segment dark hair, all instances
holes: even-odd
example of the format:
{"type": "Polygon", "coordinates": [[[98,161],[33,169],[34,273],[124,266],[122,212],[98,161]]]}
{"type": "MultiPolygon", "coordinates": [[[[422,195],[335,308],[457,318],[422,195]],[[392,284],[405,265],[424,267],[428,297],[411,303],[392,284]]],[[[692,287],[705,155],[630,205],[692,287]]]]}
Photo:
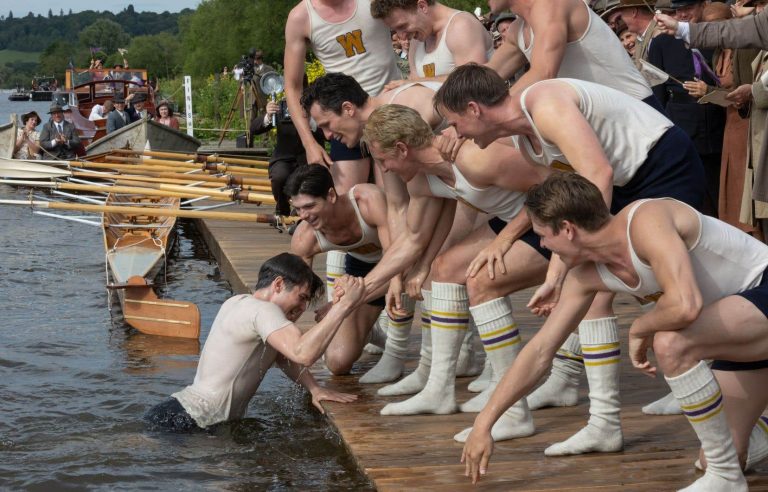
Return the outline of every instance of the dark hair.
{"type": "Polygon", "coordinates": [[[159,103],[155,108],[156,118],[160,118],[161,117],[160,112],[160,108],[164,106],[168,109],[169,115],[168,113],[168,117],[172,117],[174,113],[172,108],[171,107],[169,102],[164,100],[159,103]]]}
{"type": "MultiPolygon", "coordinates": [[[[417,6],[418,0],[372,0],[370,7],[371,14],[374,19],[382,19],[388,16],[394,9],[411,10],[416,10],[417,6]]],[[[433,0],[426,0],[427,5],[434,5],[435,1],[433,0]]]]}
{"type": "Polygon", "coordinates": [[[343,102],[350,102],[361,108],[368,101],[369,95],[353,77],[340,73],[329,73],[318,78],[304,89],[301,99],[301,104],[305,112],[308,114],[312,105],[317,102],[323,110],[332,111],[336,114],[341,114],[343,102]]]}
{"type": "Polygon", "coordinates": [[[254,291],[269,287],[276,278],[282,277],[288,290],[298,286],[308,286],[310,291],[310,298],[314,301],[321,297],[324,292],[324,283],[312,270],[310,266],[302,260],[299,256],[289,253],[281,253],[265,261],[260,268],[257,282],[254,287],[254,291]]]}
{"type": "Polygon", "coordinates": [[[330,189],[335,189],[333,180],[331,174],[325,166],[321,165],[304,165],[297,168],[289,177],[283,191],[289,197],[294,197],[300,194],[304,194],[315,197],[325,199],[330,189]]]}
{"type": "Polygon", "coordinates": [[[436,93],[434,97],[434,106],[437,111],[441,106],[457,114],[464,113],[470,101],[487,106],[495,106],[501,103],[509,93],[509,85],[493,69],[473,63],[470,63],[457,67],[451,72],[444,83],[436,93]]]}
{"type": "Polygon", "coordinates": [[[557,171],[552,174],[542,183],[533,187],[528,191],[525,205],[530,216],[538,222],[550,227],[554,233],[558,233],[562,222],[566,220],[588,231],[593,232],[603,227],[610,217],[609,210],[599,189],[592,182],[577,174],[557,171]]]}

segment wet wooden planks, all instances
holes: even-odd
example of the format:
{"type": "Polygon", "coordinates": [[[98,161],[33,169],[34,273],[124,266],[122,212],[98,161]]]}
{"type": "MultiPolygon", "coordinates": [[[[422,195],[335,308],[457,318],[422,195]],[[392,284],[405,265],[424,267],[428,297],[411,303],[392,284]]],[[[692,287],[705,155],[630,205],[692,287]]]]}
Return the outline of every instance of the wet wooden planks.
{"type": "MultiPolygon", "coordinates": [[[[356,379],[376,362],[374,356],[364,356],[349,376],[332,376],[319,364],[312,368],[317,378],[340,390],[358,394],[360,399],[352,405],[327,404],[328,414],[357,463],[379,490],[479,490],[564,491],[583,490],[662,491],[679,489],[694,481],[700,474],[692,467],[698,451],[698,441],[693,431],[682,416],[644,416],[640,407],[666,394],[669,389],[661,379],[653,380],[632,369],[625,359],[622,364],[622,421],[626,449],[620,453],[551,458],[545,457],[542,451],[550,444],[566,439],[585,425],[588,415],[586,382],[582,383],[579,405],[575,407],[544,409],[533,412],[537,432],[531,437],[497,443],[488,474],[476,487],[463,476],[464,468],[459,462],[462,445],[452,440],[454,434],[471,425],[475,414],[400,416],[380,416],[379,411],[387,403],[402,400],[406,397],[379,397],[375,391],[382,385],[359,385],[356,379]]],[[[289,248],[291,237],[263,224],[251,225],[212,221],[199,221],[200,230],[227,278],[238,292],[247,292],[256,280],[259,267],[264,260],[289,248]]],[[[515,311],[523,340],[530,339],[541,322],[523,308],[530,296],[529,291],[514,295],[515,311]]],[[[626,330],[640,310],[631,298],[619,297],[615,305],[622,330],[622,346],[626,352],[626,330]]],[[[764,463],[748,476],[751,491],[768,491],[768,463],[764,463]]],[[[416,367],[421,332],[415,325],[410,342],[409,371],[416,367]]],[[[475,395],[465,389],[472,378],[460,378],[457,382],[457,398],[461,403],[475,395]]],[[[312,319],[310,312],[301,319],[302,326],[311,327],[312,319]]],[[[324,260],[315,261],[317,274],[323,276],[324,260]]],[[[255,211],[271,212],[265,207],[242,206],[255,211]]]]}

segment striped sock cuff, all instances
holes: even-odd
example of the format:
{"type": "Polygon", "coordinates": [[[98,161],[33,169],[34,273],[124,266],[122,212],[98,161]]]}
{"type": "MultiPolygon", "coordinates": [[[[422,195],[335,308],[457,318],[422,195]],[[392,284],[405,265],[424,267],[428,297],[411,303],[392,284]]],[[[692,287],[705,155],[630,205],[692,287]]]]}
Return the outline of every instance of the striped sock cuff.
{"type": "Polygon", "coordinates": [[[582,349],[584,364],[591,367],[615,364],[620,363],[620,347],[616,317],[607,317],[598,319],[582,321],[579,325],[579,333],[582,349]]]}
{"type": "Polygon", "coordinates": [[[447,283],[433,282],[432,287],[431,329],[466,330],[469,322],[469,311],[467,291],[465,285],[447,283]]]}
{"type": "Polygon", "coordinates": [[[507,316],[511,316],[513,311],[511,304],[506,297],[500,297],[475,306],[470,306],[469,310],[478,328],[483,325],[487,324],[507,316]]]}
{"type": "Polygon", "coordinates": [[[767,435],[768,435],[768,417],[764,416],[760,416],[757,422],[757,426],[767,435]]]}
{"type": "Polygon", "coordinates": [[[422,297],[420,312],[421,318],[421,328],[429,330],[431,326],[431,291],[422,289],[421,291],[422,297]]]}
{"type": "Polygon", "coordinates": [[[580,363],[583,363],[582,349],[578,334],[572,333],[558,350],[555,355],[555,358],[563,360],[568,360],[580,363]]]}
{"type": "Polygon", "coordinates": [[[519,344],[521,341],[518,328],[512,316],[512,310],[507,298],[498,298],[476,306],[470,307],[470,311],[478,329],[478,332],[486,352],[495,350],[519,344]]]}
{"type": "Polygon", "coordinates": [[[673,377],[667,377],[666,379],[674,395],[680,402],[683,412],[691,423],[699,423],[707,420],[719,414],[722,410],[722,396],[720,388],[711,370],[705,362],[701,361],[697,365],[681,375],[673,377]]]}

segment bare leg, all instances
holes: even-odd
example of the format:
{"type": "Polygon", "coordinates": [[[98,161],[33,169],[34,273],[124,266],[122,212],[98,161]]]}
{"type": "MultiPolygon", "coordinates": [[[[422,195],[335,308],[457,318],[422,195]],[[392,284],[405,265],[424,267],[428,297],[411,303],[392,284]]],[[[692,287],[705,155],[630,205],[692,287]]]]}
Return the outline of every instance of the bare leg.
{"type": "Polygon", "coordinates": [[[370,330],[382,308],[365,304],[359,307],[343,321],[341,326],[326,350],[324,359],[327,367],[335,375],[348,374],[356,360],[360,357],[362,351],[370,336],[370,330]]]}
{"type": "Polygon", "coordinates": [[[356,160],[334,162],[330,169],[336,191],[340,195],[347,192],[350,188],[356,184],[367,182],[371,169],[370,158],[364,158],[356,160]]]}

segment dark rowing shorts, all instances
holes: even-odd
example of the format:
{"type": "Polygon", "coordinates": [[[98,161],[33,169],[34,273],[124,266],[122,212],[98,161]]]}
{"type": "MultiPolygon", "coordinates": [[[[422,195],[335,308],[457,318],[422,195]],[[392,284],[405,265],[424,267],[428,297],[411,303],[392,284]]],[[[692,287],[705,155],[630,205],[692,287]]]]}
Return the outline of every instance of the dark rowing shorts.
{"type": "Polygon", "coordinates": [[[198,430],[202,430],[184,408],[177,399],[171,398],[159,404],[152,408],[145,414],[144,419],[154,426],[172,432],[186,432],[198,430]]]}
{"type": "Polygon", "coordinates": [[[670,197],[686,203],[700,211],[706,191],[706,182],[704,168],[694,145],[688,136],[678,126],[674,126],[667,131],[650,151],[647,158],[629,182],[622,186],[613,188],[611,211],[614,215],[631,203],[641,199],[670,197]]]}
{"type": "Polygon", "coordinates": [[[360,146],[359,145],[351,149],[346,146],[340,141],[331,138],[330,143],[330,157],[334,162],[341,161],[359,160],[364,157],[360,146]]]}
{"type": "MultiPolygon", "coordinates": [[[[345,273],[351,276],[358,277],[365,277],[375,267],[377,263],[372,263],[366,262],[354,257],[348,253],[345,256],[345,273]]],[[[374,299],[367,303],[369,305],[382,308],[385,308],[385,299],[383,296],[379,298],[374,299]]]]}
{"type": "MultiPolygon", "coordinates": [[[[756,287],[736,294],[744,298],[751,303],[765,315],[768,320],[768,269],[766,269],[760,282],[756,287]]],[[[712,370],[731,371],[742,371],[768,368],[768,360],[748,362],[737,362],[718,360],[714,360],[712,370]]]]}
{"type": "MultiPolygon", "coordinates": [[[[551,259],[551,251],[541,246],[539,236],[535,234],[532,228],[530,228],[518,240],[522,241],[529,245],[540,254],[548,261],[551,259]]],[[[487,222],[489,226],[497,236],[502,231],[507,224],[508,223],[497,217],[494,217],[487,222]]]]}

